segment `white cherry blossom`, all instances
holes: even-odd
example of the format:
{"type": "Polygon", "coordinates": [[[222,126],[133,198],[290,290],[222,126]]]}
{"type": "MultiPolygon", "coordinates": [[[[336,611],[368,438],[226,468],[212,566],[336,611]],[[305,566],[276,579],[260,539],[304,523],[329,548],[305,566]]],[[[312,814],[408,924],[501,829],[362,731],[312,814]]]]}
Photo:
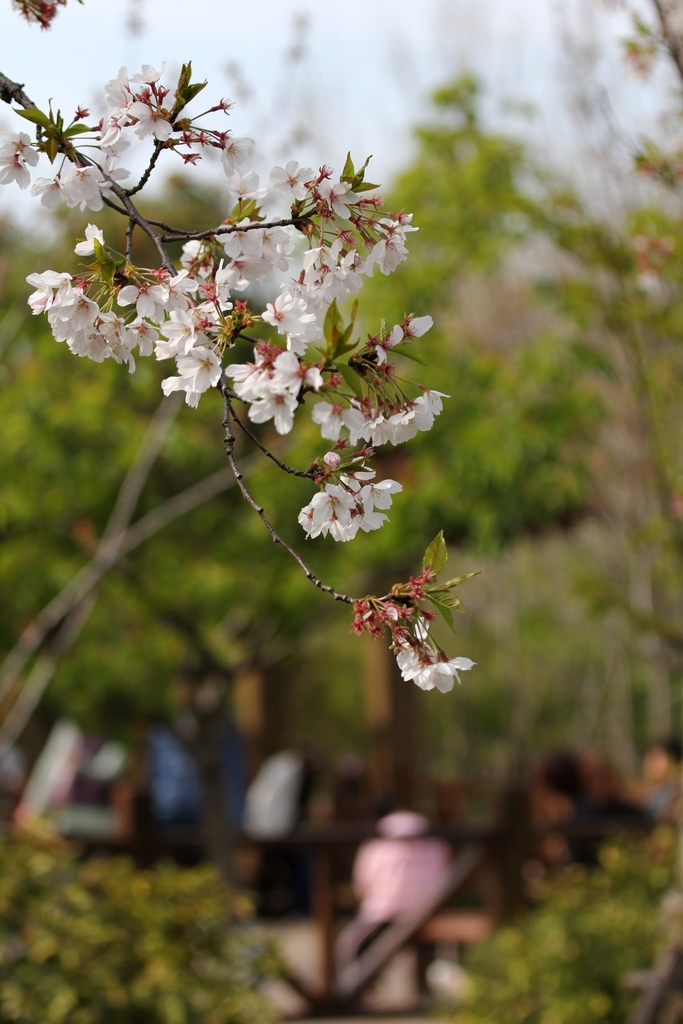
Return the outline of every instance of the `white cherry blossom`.
{"type": "Polygon", "coordinates": [[[300,167],[297,161],[292,160],[287,162],[284,168],[276,166],[271,170],[269,178],[274,190],[285,195],[290,195],[297,200],[305,200],[309,192],[304,185],[314,177],[314,171],[309,167],[300,167]]]}
{"type": "Polygon", "coordinates": [[[139,316],[148,318],[155,322],[159,323],[163,320],[164,308],[167,304],[169,293],[167,288],[162,285],[152,285],[145,283],[125,285],[118,293],[117,301],[120,306],[126,306],[135,302],[137,312],[139,316]]]}
{"type": "Polygon", "coordinates": [[[159,141],[166,141],[174,131],[173,126],[158,109],[150,107],[147,103],[136,101],[129,106],[128,113],[130,117],[137,119],[137,123],[132,129],[139,139],[143,140],[152,136],[159,141]]]}
{"type": "Polygon", "coordinates": [[[31,195],[40,197],[41,204],[48,209],[55,209],[59,204],[63,197],[63,188],[60,176],[58,175],[54,178],[49,178],[41,177],[37,178],[31,187],[31,195]]]}
{"type": "Polygon", "coordinates": [[[34,166],[38,163],[39,157],[37,152],[31,148],[31,139],[25,132],[17,133],[9,131],[0,133],[0,184],[9,184],[15,181],[21,189],[27,188],[31,179],[28,166],[34,166]]]}
{"type": "Polygon", "coordinates": [[[67,205],[71,208],[79,207],[82,212],[87,208],[96,211],[103,209],[103,201],[101,188],[107,185],[100,169],[94,166],[76,167],[64,175],[62,179],[63,192],[67,205]]]}
{"type": "Polygon", "coordinates": [[[282,391],[263,394],[250,404],[248,415],[250,420],[257,423],[263,423],[273,419],[275,428],[279,434],[284,435],[290,432],[292,428],[295,414],[298,404],[297,399],[288,391],[282,391]]]}
{"type": "Polygon", "coordinates": [[[93,224],[88,224],[85,230],[85,240],[76,245],[74,251],[77,255],[85,256],[94,254],[95,249],[93,244],[95,239],[101,244],[104,244],[104,240],[103,231],[93,224]]]}

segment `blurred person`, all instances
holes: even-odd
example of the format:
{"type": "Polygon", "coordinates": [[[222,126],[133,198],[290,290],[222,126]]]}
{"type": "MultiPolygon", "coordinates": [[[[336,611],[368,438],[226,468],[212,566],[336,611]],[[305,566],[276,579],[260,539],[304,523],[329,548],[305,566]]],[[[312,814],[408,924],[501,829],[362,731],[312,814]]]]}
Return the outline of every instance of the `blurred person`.
{"type": "Polygon", "coordinates": [[[335,771],[333,793],[334,821],[366,821],[374,817],[366,762],[359,756],[352,753],[346,753],[340,758],[335,771]]]}
{"type": "MultiPolygon", "coordinates": [[[[533,824],[542,825],[567,822],[575,817],[578,803],[585,790],[579,755],[571,750],[560,749],[545,754],[531,776],[531,816],[533,824]]],[[[559,831],[544,836],[538,844],[539,870],[543,871],[543,865],[556,866],[569,863],[572,858],[570,848],[565,836],[559,831]]]]}
{"type": "MultiPolygon", "coordinates": [[[[604,755],[595,751],[584,751],[579,754],[566,750],[559,750],[546,755],[538,771],[536,791],[533,802],[535,822],[581,823],[588,825],[607,819],[636,823],[649,821],[650,817],[644,806],[628,797],[616,769],[604,755]]],[[[599,840],[591,837],[567,837],[559,830],[545,838],[541,844],[542,856],[548,864],[580,863],[594,865],[598,864],[599,840]]]]}
{"type": "Polygon", "coordinates": [[[644,795],[643,802],[645,808],[654,820],[660,822],[676,822],[680,812],[681,777],[681,762],[683,758],[683,745],[678,737],[671,736],[657,741],[649,747],[644,755],[642,769],[644,795]]]}
{"type": "Polygon", "coordinates": [[[356,916],[339,934],[336,947],[336,958],[338,970],[360,954],[394,921],[418,911],[442,885],[451,868],[452,856],[450,846],[444,840],[424,836],[431,824],[424,816],[405,810],[397,810],[382,817],[377,824],[378,837],[366,841],[360,846],[353,865],[352,882],[359,904],[356,916]]]}
{"type": "MultiPolygon", "coordinates": [[[[308,820],[308,811],[319,767],[317,758],[311,753],[286,750],[272,755],[264,761],[247,790],[243,826],[246,833],[257,839],[274,839],[288,835],[299,825],[308,820]]],[[[291,913],[308,913],[310,909],[310,859],[308,851],[271,846],[263,849],[256,884],[258,895],[258,912],[264,916],[280,916],[291,913]]]]}

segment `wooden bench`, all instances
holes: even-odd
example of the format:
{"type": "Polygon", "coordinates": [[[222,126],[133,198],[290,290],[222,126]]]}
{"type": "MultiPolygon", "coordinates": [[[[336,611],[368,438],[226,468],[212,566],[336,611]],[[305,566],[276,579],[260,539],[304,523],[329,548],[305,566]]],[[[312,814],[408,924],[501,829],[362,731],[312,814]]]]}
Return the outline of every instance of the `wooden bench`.
{"type": "Polygon", "coordinates": [[[473,945],[484,941],[492,935],[494,928],[493,915],[487,911],[467,910],[440,911],[423,925],[415,935],[414,940],[418,945],[428,946],[447,945],[473,945]]]}

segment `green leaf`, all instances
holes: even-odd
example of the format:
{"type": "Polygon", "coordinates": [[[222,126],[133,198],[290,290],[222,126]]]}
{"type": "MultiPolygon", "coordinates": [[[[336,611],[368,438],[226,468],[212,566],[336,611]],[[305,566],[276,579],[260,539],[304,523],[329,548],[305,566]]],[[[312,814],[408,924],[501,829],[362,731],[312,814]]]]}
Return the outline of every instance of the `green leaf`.
{"type": "Polygon", "coordinates": [[[403,341],[393,347],[392,351],[401,355],[421,365],[427,365],[427,362],[420,352],[419,352],[408,342],[403,341]]]}
{"type": "Polygon", "coordinates": [[[186,97],[186,103],[189,103],[197,95],[206,88],[208,81],[204,80],[203,82],[197,83],[192,83],[189,87],[187,91],[186,97]]]}
{"type": "Polygon", "coordinates": [[[44,150],[51,163],[53,163],[60,151],[60,141],[51,135],[43,142],[44,150]]]}
{"type": "Polygon", "coordinates": [[[332,358],[338,357],[354,350],[357,345],[356,341],[349,341],[354,328],[354,324],[352,321],[344,330],[342,334],[338,337],[336,347],[332,358]]]}
{"type": "Polygon", "coordinates": [[[358,397],[362,400],[364,396],[360,378],[354,369],[347,364],[339,364],[337,368],[339,372],[347,383],[358,397]]]}
{"type": "Polygon", "coordinates": [[[338,341],[343,336],[344,330],[344,325],[335,299],[329,307],[325,317],[323,329],[324,331],[324,336],[328,342],[328,357],[333,359],[336,351],[338,341]]]}
{"type": "Polygon", "coordinates": [[[191,83],[192,67],[191,62],[188,62],[182,66],[176,90],[175,104],[173,113],[176,117],[194,97],[206,87],[207,82],[197,83],[191,83]]]}
{"type": "Polygon", "coordinates": [[[246,218],[252,221],[264,220],[256,201],[252,199],[248,201],[240,200],[235,206],[230,213],[229,220],[236,223],[246,218]]]}
{"type": "Polygon", "coordinates": [[[78,123],[68,128],[64,133],[64,137],[66,138],[94,131],[97,129],[81,123],[78,123]]]}
{"type": "Polygon", "coordinates": [[[434,539],[426,550],[423,561],[423,566],[431,568],[437,575],[445,565],[448,557],[442,529],[434,539]]]}
{"type": "Polygon", "coordinates": [[[22,109],[13,108],[18,115],[31,122],[45,129],[49,128],[51,124],[51,121],[48,115],[39,110],[38,108],[22,109]]]}
{"type": "Polygon", "coordinates": [[[96,237],[93,240],[94,253],[99,264],[115,266],[115,261],[96,237]]]}
{"type": "Polygon", "coordinates": [[[360,182],[353,186],[353,192],[363,192],[368,191],[375,190],[382,187],[378,184],[367,182],[360,182]]]}
{"type": "Polygon", "coordinates": [[[432,599],[434,605],[437,610],[442,616],[450,628],[454,633],[456,632],[451,608],[439,602],[432,599]]]}
{"type": "Polygon", "coordinates": [[[464,609],[461,600],[454,594],[447,590],[437,588],[428,590],[428,596],[429,600],[446,607],[460,611],[464,613],[464,609]]]}
{"type": "Polygon", "coordinates": [[[349,179],[353,177],[355,173],[354,166],[352,161],[350,151],[347,155],[346,161],[340,178],[341,182],[342,181],[349,179]]]}
{"type": "Polygon", "coordinates": [[[467,580],[480,574],[482,570],[478,570],[455,577],[445,582],[440,582],[427,589],[431,591],[433,589],[446,591],[459,585],[467,580]]]}

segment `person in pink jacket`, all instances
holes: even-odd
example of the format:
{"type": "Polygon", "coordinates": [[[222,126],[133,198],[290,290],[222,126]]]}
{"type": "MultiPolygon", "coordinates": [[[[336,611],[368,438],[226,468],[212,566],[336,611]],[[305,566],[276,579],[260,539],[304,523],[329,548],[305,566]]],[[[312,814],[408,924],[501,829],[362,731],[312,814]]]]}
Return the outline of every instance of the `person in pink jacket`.
{"type": "Polygon", "coordinates": [[[423,836],[429,829],[429,820],[414,812],[399,810],[380,819],[376,827],[380,837],[364,842],[359,849],[353,867],[352,884],[359,901],[357,916],[342,930],[337,940],[336,955],[338,967],[342,967],[369,945],[391,922],[417,912],[442,884],[451,867],[452,861],[451,849],[445,841],[423,836]]]}

